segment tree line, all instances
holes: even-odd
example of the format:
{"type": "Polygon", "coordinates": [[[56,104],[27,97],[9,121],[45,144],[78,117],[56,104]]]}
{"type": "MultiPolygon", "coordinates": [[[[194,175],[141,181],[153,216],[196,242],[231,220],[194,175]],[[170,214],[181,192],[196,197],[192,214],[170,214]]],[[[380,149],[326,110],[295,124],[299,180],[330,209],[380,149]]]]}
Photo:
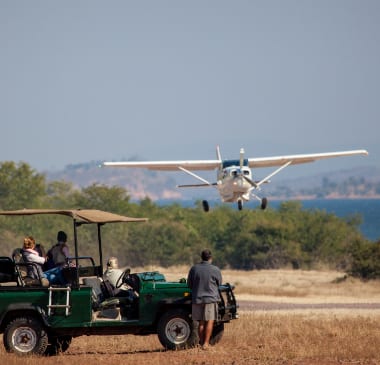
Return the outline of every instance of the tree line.
{"type": "MultiPolygon", "coordinates": [[[[344,219],[322,210],[304,210],[300,202],[291,201],[282,203],[278,209],[239,211],[228,205],[220,205],[208,213],[203,213],[200,200],[193,208],[186,208],[177,203],[160,207],[148,198],[132,203],[127,190],[119,186],[106,186],[95,183],[82,189],[75,188],[72,183],[65,181],[47,182],[45,177],[25,163],[3,162],[0,166],[0,210],[11,210],[30,208],[75,209],[98,209],[133,217],[146,217],[150,220],[145,223],[111,224],[104,225],[103,248],[104,257],[117,256],[121,265],[132,267],[190,265],[199,260],[199,251],[208,246],[214,253],[214,262],[222,268],[249,270],[256,269],[297,268],[308,269],[327,268],[338,269],[365,279],[380,278],[380,243],[367,241],[360,232],[361,216],[354,215],[344,219]]],[[[24,236],[31,235],[47,248],[54,244],[57,231],[65,229],[72,241],[72,222],[66,217],[56,216],[8,217],[0,216],[0,254],[9,256],[13,249],[20,247],[24,236]]],[[[98,257],[95,227],[85,226],[78,231],[80,246],[79,255],[98,257]]]]}

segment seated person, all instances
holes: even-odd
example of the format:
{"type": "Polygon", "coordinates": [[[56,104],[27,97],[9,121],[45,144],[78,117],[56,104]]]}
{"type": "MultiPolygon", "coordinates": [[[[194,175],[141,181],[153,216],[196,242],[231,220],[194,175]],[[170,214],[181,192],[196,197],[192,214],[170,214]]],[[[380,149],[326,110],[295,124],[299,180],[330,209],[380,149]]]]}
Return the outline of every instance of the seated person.
{"type": "Polygon", "coordinates": [[[48,270],[55,267],[63,267],[67,266],[68,262],[69,254],[69,249],[67,243],[67,234],[63,231],[59,231],[57,235],[57,242],[54,246],[49,249],[48,254],[49,259],[46,265],[48,270]]]}
{"type": "Polygon", "coordinates": [[[123,270],[119,269],[118,264],[118,259],[115,257],[110,257],[107,262],[107,268],[103,275],[103,279],[108,281],[112,284],[115,289],[116,287],[115,294],[116,297],[134,297],[133,289],[129,286],[121,281],[121,275],[123,274],[123,270]],[[120,288],[116,288],[117,284],[122,286],[120,288]]]}
{"type": "MultiPolygon", "coordinates": [[[[115,257],[110,257],[107,262],[107,267],[103,275],[103,279],[109,281],[116,289],[116,285],[118,280],[122,274],[123,272],[118,266],[118,259],[115,257]]],[[[119,284],[121,283],[120,281],[119,284]]]]}
{"type": "Polygon", "coordinates": [[[46,257],[42,257],[35,249],[36,244],[34,239],[32,236],[24,237],[24,242],[22,252],[22,258],[25,263],[33,263],[36,265],[27,265],[27,275],[33,279],[37,279],[44,278],[48,280],[50,284],[65,284],[62,273],[60,268],[54,268],[50,270],[43,272],[42,267],[46,261],[46,257]]]}

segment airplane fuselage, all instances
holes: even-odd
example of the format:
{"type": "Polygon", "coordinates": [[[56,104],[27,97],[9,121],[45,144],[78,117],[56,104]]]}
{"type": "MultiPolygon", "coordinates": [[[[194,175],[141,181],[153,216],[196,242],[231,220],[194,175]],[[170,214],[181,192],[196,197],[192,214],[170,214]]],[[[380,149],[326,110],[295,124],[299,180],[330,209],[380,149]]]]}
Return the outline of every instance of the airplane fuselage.
{"type": "Polygon", "coordinates": [[[244,176],[252,180],[252,174],[250,169],[246,166],[241,167],[239,166],[231,166],[226,168],[225,168],[218,171],[217,183],[217,187],[222,201],[225,202],[248,201],[250,198],[249,194],[252,186],[244,177],[244,176]]]}

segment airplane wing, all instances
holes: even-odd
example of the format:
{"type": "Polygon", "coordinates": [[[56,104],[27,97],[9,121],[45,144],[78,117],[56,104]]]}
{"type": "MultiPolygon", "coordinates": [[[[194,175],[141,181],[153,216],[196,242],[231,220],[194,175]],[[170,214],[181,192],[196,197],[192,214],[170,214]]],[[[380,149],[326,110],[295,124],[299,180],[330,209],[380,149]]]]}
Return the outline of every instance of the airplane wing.
{"type": "Polygon", "coordinates": [[[185,160],[183,161],[138,161],[116,162],[104,162],[103,166],[115,167],[138,168],[144,168],[152,170],[158,170],[175,171],[184,168],[188,170],[212,170],[220,166],[221,161],[217,160],[185,160]]]}
{"type": "MultiPolygon", "coordinates": [[[[104,162],[102,166],[114,167],[137,168],[144,168],[152,170],[174,171],[186,169],[187,170],[212,170],[220,167],[222,160],[174,160],[172,161],[137,161],[115,162],[104,162]]],[[[294,164],[309,163],[321,159],[355,155],[368,155],[367,150],[354,150],[350,151],[345,151],[325,153],[307,154],[302,154],[283,156],[252,158],[248,158],[248,167],[268,167],[285,165],[290,161],[292,165],[294,164]]]]}
{"type": "Polygon", "coordinates": [[[308,163],[313,162],[317,160],[331,158],[347,156],[358,155],[368,155],[368,152],[365,150],[352,150],[350,151],[344,151],[324,153],[306,154],[302,154],[283,156],[266,157],[256,158],[249,158],[248,163],[249,167],[269,167],[285,165],[289,162],[293,165],[294,164],[308,163]]]}
{"type": "Polygon", "coordinates": [[[192,187],[190,188],[197,187],[204,187],[217,186],[217,183],[207,184],[203,183],[205,184],[189,184],[181,185],[177,185],[178,188],[187,188],[192,187]]]}

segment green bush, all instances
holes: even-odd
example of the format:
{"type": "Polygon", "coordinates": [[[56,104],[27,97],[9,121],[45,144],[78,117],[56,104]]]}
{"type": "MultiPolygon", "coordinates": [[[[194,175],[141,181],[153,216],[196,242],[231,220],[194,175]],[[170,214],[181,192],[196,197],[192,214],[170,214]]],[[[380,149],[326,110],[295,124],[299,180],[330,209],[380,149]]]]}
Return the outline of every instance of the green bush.
{"type": "Polygon", "coordinates": [[[371,279],[376,279],[380,278],[380,242],[375,243],[369,242],[357,242],[354,246],[352,250],[352,260],[351,267],[349,273],[352,275],[366,280],[371,279]]]}

